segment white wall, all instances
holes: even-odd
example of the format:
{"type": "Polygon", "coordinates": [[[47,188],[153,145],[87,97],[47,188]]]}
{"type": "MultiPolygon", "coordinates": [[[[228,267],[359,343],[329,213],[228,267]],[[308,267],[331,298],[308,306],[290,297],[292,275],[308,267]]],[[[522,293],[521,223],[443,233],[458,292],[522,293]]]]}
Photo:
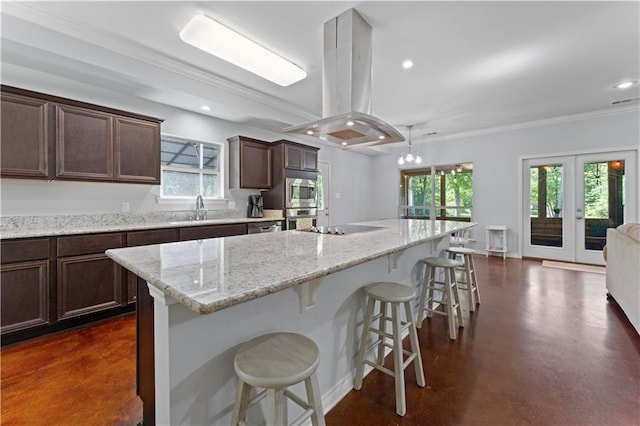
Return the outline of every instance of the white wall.
{"type": "MultiPolygon", "coordinates": [[[[332,211],[334,223],[343,223],[370,219],[374,203],[367,195],[371,193],[372,157],[345,151],[331,145],[322,145],[299,139],[291,135],[280,134],[203,115],[161,104],[145,101],[133,96],[82,84],[70,84],[65,78],[49,78],[45,84],[38,77],[27,81],[2,81],[6,84],[156,117],[163,118],[162,132],[192,139],[224,143],[227,149],[226,139],[239,134],[272,142],[282,138],[320,147],[319,160],[332,162],[332,195],[338,192],[342,198],[333,200],[332,211]]],[[[112,213],[121,212],[123,202],[129,202],[131,212],[143,212],[163,210],[193,210],[193,203],[182,203],[158,204],[159,186],[127,184],[58,181],[49,182],[37,180],[1,179],[1,208],[3,216],[20,215],[42,215],[112,213]]],[[[248,194],[257,192],[249,190],[226,191],[225,197],[235,202],[238,209],[244,210],[248,194]]],[[[209,209],[223,209],[228,207],[224,202],[214,206],[206,205],[209,209]]]]}
{"type": "MultiPolygon", "coordinates": [[[[480,225],[472,232],[477,241],[475,248],[484,249],[484,225],[507,225],[509,255],[516,256],[519,239],[519,199],[518,170],[520,157],[531,155],[550,155],[593,150],[608,150],[621,147],[640,147],[640,118],[637,111],[612,115],[606,115],[549,125],[420,144],[414,144],[415,151],[422,153],[424,166],[473,162],[474,203],[472,220],[480,225]]],[[[399,201],[400,167],[396,162],[402,148],[398,147],[392,155],[376,158],[374,180],[378,202],[375,211],[375,218],[396,218],[399,201]]]]}

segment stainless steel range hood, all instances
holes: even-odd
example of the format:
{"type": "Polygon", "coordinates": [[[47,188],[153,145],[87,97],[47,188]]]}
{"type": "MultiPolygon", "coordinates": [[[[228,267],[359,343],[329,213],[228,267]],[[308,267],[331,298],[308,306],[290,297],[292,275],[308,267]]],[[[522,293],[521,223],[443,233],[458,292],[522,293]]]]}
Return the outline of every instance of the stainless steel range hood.
{"type": "Polygon", "coordinates": [[[340,144],[345,147],[378,145],[404,141],[404,136],[392,126],[377,118],[370,115],[371,111],[372,43],[372,28],[355,9],[350,9],[324,24],[323,96],[323,119],[316,121],[286,128],[284,132],[304,134],[340,144]]]}

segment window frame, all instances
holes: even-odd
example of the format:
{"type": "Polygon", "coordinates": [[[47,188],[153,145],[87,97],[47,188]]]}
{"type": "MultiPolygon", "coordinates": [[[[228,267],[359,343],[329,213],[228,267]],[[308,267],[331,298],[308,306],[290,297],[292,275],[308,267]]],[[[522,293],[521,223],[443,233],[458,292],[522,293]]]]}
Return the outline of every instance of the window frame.
{"type": "Polygon", "coordinates": [[[202,169],[202,158],[199,158],[199,169],[193,168],[165,165],[160,158],[161,172],[160,170],[161,181],[159,190],[158,201],[192,201],[193,195],[184,196],[168,195],[164,195],[164,181],[163,183],[164,170],[169,171],[194,174],[199,176],[199,180],[200,192],[202,192],[204,175],[217,176],[217,197],[203,196],[203,200],[214,201],[224,201],[225,187],[225,144],[218,142],[201,140],[174,135],[173,134],[161,133],[161,153],[162,151],[162,141],[166,140],[176,142],[180,142],[200,145],[199,149],[202,150],[204,145],[212,146],[217,149],[217,165],[216,169],[202,169]]]}

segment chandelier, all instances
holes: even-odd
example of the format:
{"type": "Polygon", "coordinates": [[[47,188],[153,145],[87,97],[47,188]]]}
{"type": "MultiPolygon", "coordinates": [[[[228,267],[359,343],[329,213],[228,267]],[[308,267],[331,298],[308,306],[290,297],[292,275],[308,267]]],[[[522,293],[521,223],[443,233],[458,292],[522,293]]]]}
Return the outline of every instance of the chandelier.
{"type": "Polygon", "coordinates": [[[421,164],[422,160],[420,154],[413,154],[412,151],[411,128],[412,130],[413,125],[406,125],[409,131],[408,148],[408,152],[406,156],[401,153],[401,154],[398,160],[398,165],[402,165],[406,163],[410,163],[421,164]]]}

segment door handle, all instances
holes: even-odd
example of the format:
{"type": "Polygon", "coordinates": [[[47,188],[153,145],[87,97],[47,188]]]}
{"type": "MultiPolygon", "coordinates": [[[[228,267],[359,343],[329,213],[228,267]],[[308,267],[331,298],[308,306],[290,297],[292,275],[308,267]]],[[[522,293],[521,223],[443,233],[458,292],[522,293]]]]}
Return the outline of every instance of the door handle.
{"type": "Polygon", "coordinates": [[[576,219],[581,220],[579,219],[583,219],[583,217],[581,216],[576,216],[576,219]]]}

